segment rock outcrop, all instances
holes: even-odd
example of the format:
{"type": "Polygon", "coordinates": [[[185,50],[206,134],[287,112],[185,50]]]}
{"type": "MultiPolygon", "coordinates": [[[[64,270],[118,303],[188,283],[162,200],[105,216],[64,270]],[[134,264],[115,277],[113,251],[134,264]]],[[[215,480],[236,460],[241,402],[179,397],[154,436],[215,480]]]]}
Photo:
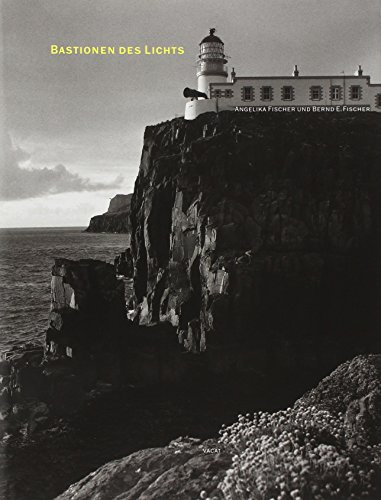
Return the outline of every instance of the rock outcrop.
{"type": "Polygon", "coordinates": [[[205,114],[190,122],[179,119],[146,128],[140,168],[131,205],[132,238],[131,243],[135,266],[135,295],[142,308],[141,321],[146,324],[168,321],[176,327],[180,342],[191,352],[251,345],[257,350],[264,348],[274,363],[319,367],[320,375],[357,353],[378,348],[377,330],[381,320],[380,294],[381,272],[381,237],[379,221],[381,216],[381,121],[376,114],[315,113],[301,114],[251,114],[224,112],[217,114],[205,114]]]}
{"type": "Polygon", "coordinates": [[[124,293],[124,284],[116,279],[114,266],[105,262],[88,259],[73,261],[66,259],[56,259],[52,271],[52,308],[49,318],[49,326],[47,337],[48,354],[66,354],[75,359],[94,358],[99,365],[108,364],[101,360],[106,360],[110,356],[116,359],[109,364],[114,374],[109,376],[116,381],[118,377],[116,373],[121,370],[119,361],[121,339],[126,330],[126,311],[124,293]]]}
{"type": "Polygon", "coordinates": [[[231,462],[232,458],[230,454],[219,449],[218,443],[214,440],[202,441],[195,439],[180,438],[171,442],[167,447],[142,450],[119,460],[107,464],[74,485],[56,499],[60,500],[98,498],[102,500],[167,500],[172,499],[185,500],[201,498],[207,498],[200,495],[206,486],[210,498],[222,498],[218,485],[231,462]]]}
{"type": "Polygon", "coordinates": [[[110,200],[109,208],[103,215],[97,215],[92,217],[86,232],[92,232],[99,233],[103,232],[110,233],[129,233],[131,229],[130,224],[130,209],[132,194],[119,194],[110,200]]]}
{"type": "MultiPolygon", "coordinates": [[[[163,448],[147,449],[139,451],[128,456],[108,463],[73,485],[56,500],[97,498],[101,500],[122,499],[140,500],[207,498],[221,499],[226,498],[220,488],[219,484],[232,464],[235,451],[222,444],[222,440],[210,440],[202,442],[196,439],[179,438],[163,448]]],[[[346,419],[346,440],[349,447],[354,442],[366,454],[369,444],[377,444],[381,442],[380,422],[381,412],[381,355],[359,356],[342,365],[294,404],[295,409],[308,407],[327,410],[332,416],[342,411],[346,419]]],[[[251,477],[241,470],[241,486],[251,477]]],[[[379,498],[380,486],[376,481],[374,486],[377,490],[371,498],[379,498]]],[[[269,474],[267,481],[275,481],[276,475],[269,474]]],[[[248,495],[244,492],[241,498],[253,498],[248,495]]],[[[321,468],[323,467],[321,457],[317,457],[321,468]]]]}
{"type": "Polygon", "coordinates": [[[39,344],[18,347],[5,354],[0,364],[1,382],[0,409],[4,422],[2,430],[12,429],[27,422],[29,431],[33,429],[50,415],[69,415],[79,410],[84,405],[86,393],[95,388],[98,382],[106,383],[111,387],[118,387],[122,380],[122,346],[124,338],[128,332],[123,282],[117,280],[113,266],[104,262],[88,259],[76,261],[65,259],[56,259],[52,271],[52,299],[45,347],[39,344]]]}
{"type": "Polygon", "coordinates": [[[362,355],[344,363],[319,383],[317,387],[307,393],[294,404],[296,408],[308,406],[314,406],[334,414],[340,412],[345,415],[345,437],[348,444],[363,446],[381,443],[381,355],[362,355]]]}

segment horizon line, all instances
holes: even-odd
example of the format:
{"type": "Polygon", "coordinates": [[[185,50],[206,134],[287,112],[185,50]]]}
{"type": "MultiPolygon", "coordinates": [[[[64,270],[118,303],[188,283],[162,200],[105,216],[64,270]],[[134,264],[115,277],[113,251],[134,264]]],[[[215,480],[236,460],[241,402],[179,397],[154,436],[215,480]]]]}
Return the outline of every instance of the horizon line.
{"type": "Polygon", "coordinates": [[[63,226],[18,226],[0,227],[0,230],[5,229],[49,229],[68,228],[78,228],[89,227],[87,226],[71,226],[65,225],[63,226]]]}

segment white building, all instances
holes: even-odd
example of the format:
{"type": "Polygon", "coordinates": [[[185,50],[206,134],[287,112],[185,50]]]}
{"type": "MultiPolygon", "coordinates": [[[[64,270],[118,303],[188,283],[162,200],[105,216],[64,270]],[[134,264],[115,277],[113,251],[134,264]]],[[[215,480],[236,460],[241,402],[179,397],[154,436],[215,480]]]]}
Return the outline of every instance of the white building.
{"type": "Polygon", "coordinates": [[[301,76],[296,65],[291,76],[259,76],[241,77],[237,76],[233,68],[229,78],[224,51],[224,44],[221,39],[214,34],[215,29],[211,29],[210,34],[201,41],[197,71],[198,91],[206,94],[208,99],[201,98],[188,101],[185,108],[185,119],[192,120],[202,113],[226,110],[247,112],[264,111],[376,111],[381,112],[381,84],[371,84],[369,75],[363,75],[363,71],[360,65],[354,76],[344,74],[321,76],[301,76]]]}

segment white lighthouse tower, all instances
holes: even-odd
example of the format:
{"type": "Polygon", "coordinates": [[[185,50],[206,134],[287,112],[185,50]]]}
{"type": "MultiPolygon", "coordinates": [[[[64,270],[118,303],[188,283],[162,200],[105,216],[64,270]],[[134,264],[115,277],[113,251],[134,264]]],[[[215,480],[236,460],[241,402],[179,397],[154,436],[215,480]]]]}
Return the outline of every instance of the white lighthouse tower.
{"type": "Polygon", "coordinates": [[[212,27],[208,36],[203,39],[200,44],[200,49],[197,73],[198,85],[198,91],[205,93],[210,97],[209,92],[209,83],[226,83],[228,74],[226,65],[227,61],[224,52],[224,44],[221,39],[214,34],[216,30],[212,27]]]}

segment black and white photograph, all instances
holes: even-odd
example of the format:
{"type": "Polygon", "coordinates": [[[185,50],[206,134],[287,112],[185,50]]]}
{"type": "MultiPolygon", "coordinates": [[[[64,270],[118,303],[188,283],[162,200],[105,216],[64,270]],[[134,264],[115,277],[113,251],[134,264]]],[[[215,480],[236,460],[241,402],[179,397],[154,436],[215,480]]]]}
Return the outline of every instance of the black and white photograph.
{"type": "Polygon", "coordinates": [[[379,500],[381,496],[381,0],[0,0],[0,500],[379,500]]]}

